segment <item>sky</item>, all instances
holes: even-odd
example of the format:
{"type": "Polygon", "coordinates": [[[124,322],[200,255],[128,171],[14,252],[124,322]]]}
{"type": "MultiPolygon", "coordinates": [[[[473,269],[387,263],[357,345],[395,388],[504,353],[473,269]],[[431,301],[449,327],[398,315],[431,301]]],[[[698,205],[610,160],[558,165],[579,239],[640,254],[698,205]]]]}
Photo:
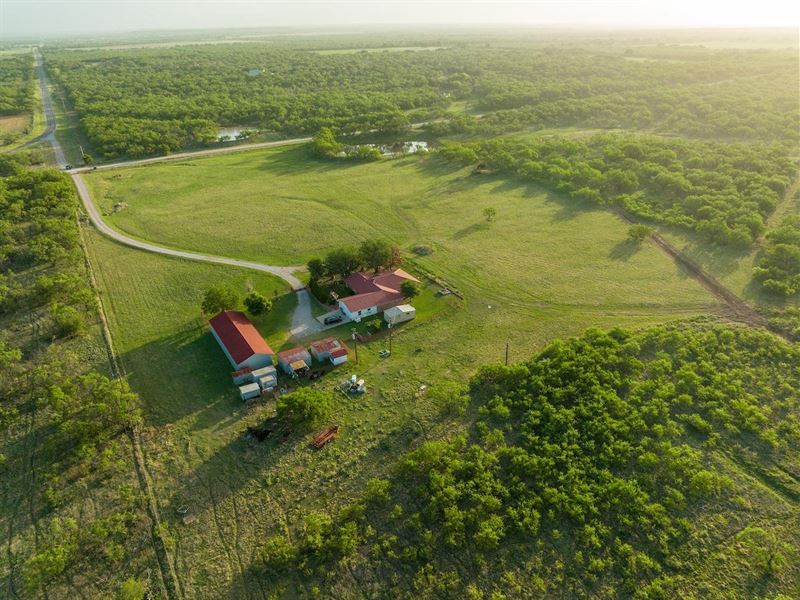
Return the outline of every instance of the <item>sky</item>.
{"type": "Polygon", "coordinates": [[[379,24],[383,25],[402,24],[532,25],[592,27],[800,27],[800,1],[782,0],[425,0],[66,0],[0,0],[0,40],[16,37],[106,33],[168,29],[197,29],[251,27],[314,27],[379,24]]]}

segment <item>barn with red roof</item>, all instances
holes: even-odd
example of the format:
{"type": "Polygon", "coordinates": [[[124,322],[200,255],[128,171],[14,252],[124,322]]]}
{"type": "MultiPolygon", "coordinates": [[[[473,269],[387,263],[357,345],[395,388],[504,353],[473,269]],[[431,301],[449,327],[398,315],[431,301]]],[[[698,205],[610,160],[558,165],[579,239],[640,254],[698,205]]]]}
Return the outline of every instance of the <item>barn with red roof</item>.
{"type": "Polygon", "coordinates": [[[242,312],[225,310],[219,313],[209,321],[212,334],[219,344],[234,369],[239,370],[247,368],[256,369],[272,365],[274,352],[251,322],[242,312]]]}

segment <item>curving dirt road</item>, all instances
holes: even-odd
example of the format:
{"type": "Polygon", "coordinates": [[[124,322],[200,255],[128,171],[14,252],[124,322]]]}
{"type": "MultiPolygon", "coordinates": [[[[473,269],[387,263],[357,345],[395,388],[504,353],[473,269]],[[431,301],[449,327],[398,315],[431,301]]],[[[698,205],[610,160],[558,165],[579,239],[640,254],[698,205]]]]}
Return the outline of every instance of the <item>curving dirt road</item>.
{"type": "Polygon", "coordinates": [[[137,249],[173,257],[255,270],[272,274],[286,281],[297,294],[298,304],[292,319],[291,336],[299,339],[322,330],[320,323],[314,318],[311,308],[311,300],[305,285],[293,274],[306,268],[301,266],[278,266],[231,258],[168,248],[130,237],[110,227],[102,218],[80,173],[72,172],[71,176],[83,205],[92,223],[101,233],[118,242],[137,249]]]}

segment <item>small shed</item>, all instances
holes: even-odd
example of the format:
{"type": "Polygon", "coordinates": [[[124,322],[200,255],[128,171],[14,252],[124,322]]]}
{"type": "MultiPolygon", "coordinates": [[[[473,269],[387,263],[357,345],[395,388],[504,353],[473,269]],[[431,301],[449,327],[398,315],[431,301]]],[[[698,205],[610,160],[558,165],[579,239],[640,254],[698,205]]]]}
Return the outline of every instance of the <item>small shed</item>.
{"type": "Polygon", "coordinates": [[[402,304],[397,306],[391,307],[384,311],[384,318],[387,323],[391,325],[395,325],[412,320],[416,315],[416,311],[414,307],[408,304],[402,304]]]}
{"type": "Polygon", "coordinates": [[[242,400],[247,400],[253,398],[259,397],[261,394],[261,390],[260,386],[256,383],[251,383],[244,385],[239,388],[240,396],[242,400]]]}
{"type": "Polygon", "coordinates": [[[255,370],[251,372],[252,381],[257,382],[262,378],[271,376],[272,377],[277,378],[277,372],[275,367],[270,365],[270,366],[263,367],[255,370]]]}
{"type": "Polygon", "coordinates": [[[240,385],[251,382],[253,378],[252,375],[252,368],[246,367],[239,370],[235,371],[231,374],[233,381],[234,385],[240,385]]]}
{"type": "Polygon", "coordinates": [[[303,347],[296,347],[278,353],[278,364],[284,372],[290,375],[296,374],[300,374],[311,366],[312,362],[312,358],[308,351],[303,347]]]}
{"type": "Polygon", "coordinates": [[[332,364],[336,366],[340,365],[348,361],[348,352],[345,347],[341,347],[330,352],[330,356],[329,359],[332,364]]]}
{"type": "Polygon", "coordinates": [[[346,356],[346,349],[340,341],[333,337],[327,337],[311,344],[310,349],[312,355],[316,360],[321,362],[326,360],[330,360],[333,352],[344,350],[346,356]]]}
{"type": "Polygon", "coordinates": [[[261,390],[265,392],[270,391],[277,386],[277,378],[273,375],[267,375],[258,379],[258,384],[261,390]]]}

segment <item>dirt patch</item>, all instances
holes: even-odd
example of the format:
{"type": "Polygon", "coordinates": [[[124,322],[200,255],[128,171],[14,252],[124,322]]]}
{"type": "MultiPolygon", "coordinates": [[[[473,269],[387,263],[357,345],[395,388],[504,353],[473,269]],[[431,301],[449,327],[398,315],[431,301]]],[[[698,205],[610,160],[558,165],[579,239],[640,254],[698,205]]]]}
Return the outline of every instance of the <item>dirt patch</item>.
{"type": "Polygon", "coordinates": [[[22,113],[24,114],[14,115],[0,116],[0,130],[4,133],[23,132],[30,122],[30,113],[22,113]]]}

